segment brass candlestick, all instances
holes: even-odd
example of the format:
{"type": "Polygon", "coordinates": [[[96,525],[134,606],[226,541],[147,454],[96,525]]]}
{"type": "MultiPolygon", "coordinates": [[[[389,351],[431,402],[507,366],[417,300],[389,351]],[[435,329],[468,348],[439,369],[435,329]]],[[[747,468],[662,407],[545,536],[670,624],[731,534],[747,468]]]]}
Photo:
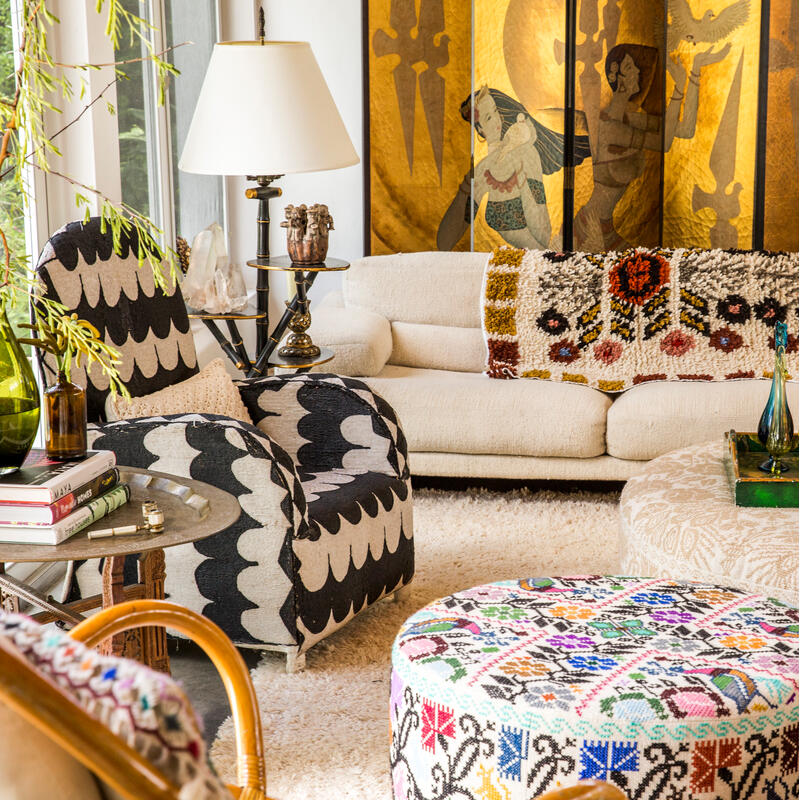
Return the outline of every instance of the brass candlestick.
{"type": "Polygon", "coordinates": [[[284,345],[279,349],[278,354],[283,357],[290,358],[313,358],[321,354],[320,348],[314,344],[310,336],[306,331],[310,327],[311,319],[307,294],[308,283],[305,275],[302,270],[294,270],[297,304],[296,310],[288,324],[288,329],[293,332],[287,337],[284,345]]]}

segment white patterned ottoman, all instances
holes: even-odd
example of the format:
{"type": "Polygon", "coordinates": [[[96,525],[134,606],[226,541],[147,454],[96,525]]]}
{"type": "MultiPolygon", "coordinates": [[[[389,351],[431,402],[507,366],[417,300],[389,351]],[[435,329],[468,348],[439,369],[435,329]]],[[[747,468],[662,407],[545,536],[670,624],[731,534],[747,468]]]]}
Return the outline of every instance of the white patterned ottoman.
{"type": "Polygon", "coordinates": [[[774,600],[714,585],[623,577],[579,576],[499,582],[469,589],[437,601],[415,613],[402,627],[394,643],[390,709],[392,731],[391,758],[395,800],[530,800],[545,791],[586,779],[601,779],[620,787],[633,800],[743,800],[750,798],[785,800],[798,797],[798,610],[774,600]]]}
{"type": "Polygon", "coordinates": [[[621,529],[621,571],[627,574],[644,575],[713,582],[738,587],[797,605],[798,599],[798,508],[750,508],[736,506],[724,459],[724,442],[719,440],[671,452],[650,461],[640,474],[626,482],[620,501],[621,529]]]}

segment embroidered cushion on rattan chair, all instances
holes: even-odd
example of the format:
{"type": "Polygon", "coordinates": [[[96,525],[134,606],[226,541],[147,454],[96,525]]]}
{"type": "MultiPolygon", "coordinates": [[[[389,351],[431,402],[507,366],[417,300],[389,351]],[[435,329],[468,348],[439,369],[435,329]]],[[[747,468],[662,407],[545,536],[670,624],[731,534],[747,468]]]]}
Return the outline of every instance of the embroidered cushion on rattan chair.
{"type": "MultiPolygon", "coordinates": [[[[5,637],[39,671],[54,681],[96,719],[155,765],[169,780],[182,787],[181,797],[193,800],[229,800],[230,794],[211,769],[199,722],[183,690],[168,676],[151,670],[132,660],[102,655],[74,640],[65,633],[48,629],[21,615],[0,615],[0,636],[5,637]]],[[[82,780],[76,767],[72,781],[82,780]]],[[[56,795],[26,795],[30,797],[43,797],[56,795]]]]}

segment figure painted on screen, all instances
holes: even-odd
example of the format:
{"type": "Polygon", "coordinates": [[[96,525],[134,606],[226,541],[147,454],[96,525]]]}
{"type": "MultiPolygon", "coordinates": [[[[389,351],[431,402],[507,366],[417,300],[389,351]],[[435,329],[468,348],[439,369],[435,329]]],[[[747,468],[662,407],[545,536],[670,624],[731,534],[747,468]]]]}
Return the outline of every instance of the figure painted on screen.
{"type": "MultiPolygon", "coordinates": [[[[450,250],[454,248],[478,212],[483,197],[489,195],[485,212],[487,224],[512,246],[537,249],[548,249],[551,237],[551,225],[542,178],[563,168],[563,135],[544,126],[531,116],[521,103],[502,92],[485,85],[461,104],[461,114],[466,122],[471,119],[478,136],[487,142],[488,154],[475,166],[473,193],[470,197],[471,174],[467,173],[438,228],[437,243],[438,250],[450,250]]],[[[588,137],[575,136],[575,163],[581,163],[589,154],[588,137]]]]}
{"type": "MultiPolygon", "coordinates": [[[[641,175],[645,167],[647,150],[660,153],[662,148],[661,115],[662,84],[658,50],[651,46],[632,44],[619,44],[610,49],[605,62],[605,75],[612,92],[611,99],[599,113],[597,152],[593,154],[593,191],[588,201],[576,214],[574,229],[574,245],[577,250],[595,251],[623,249],[629,245],[615,227],[614,210],[631,183],[641,175]]],[[[722,60],[728,53],[730,44],[715,52],[710,48],[695,54],[687,81],[684,67],[670,58],[668,68],[675,81],[675,88],[667,104],[664,120],[664,152],[668,151],[674,138],[690,139],[694,136],[697,118],[700,74],[703,67],[722,60]]]]}

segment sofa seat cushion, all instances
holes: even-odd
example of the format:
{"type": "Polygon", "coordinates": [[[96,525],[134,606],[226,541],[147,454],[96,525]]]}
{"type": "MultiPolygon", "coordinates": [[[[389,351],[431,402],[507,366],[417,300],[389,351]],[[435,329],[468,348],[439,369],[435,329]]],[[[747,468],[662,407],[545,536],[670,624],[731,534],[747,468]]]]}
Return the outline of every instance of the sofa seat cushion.
{"type": "MultiPolygon", "coordinates": [[[[607,430],[607,450],[610,455],[623,459],[648,460],[677,449],[708,440],[720,440],[724,432],[731,429],[743,432],[755,431],[769,394],[771,382],[767,380],[735,380],[723,382],[655,382],[638,385],[625,392],[615,400],[608,413],[607,430]]],[[[798,420],[798,384],[790,381],[787,385],[787,393],[793,417],[798,420]]]]}
{"type": "Polygon", "coordinates": [[[607,395],[587,387],[576,384],[539,381],[502,381],[490,379],[485,374],[411,368],[389,365],[378,376],[364,380],[395,409],[402,425],[411,451],[416,451],[588,458],[600,455],[605,451],[605,433],[606,417],[611,401],[607,395]]]}

